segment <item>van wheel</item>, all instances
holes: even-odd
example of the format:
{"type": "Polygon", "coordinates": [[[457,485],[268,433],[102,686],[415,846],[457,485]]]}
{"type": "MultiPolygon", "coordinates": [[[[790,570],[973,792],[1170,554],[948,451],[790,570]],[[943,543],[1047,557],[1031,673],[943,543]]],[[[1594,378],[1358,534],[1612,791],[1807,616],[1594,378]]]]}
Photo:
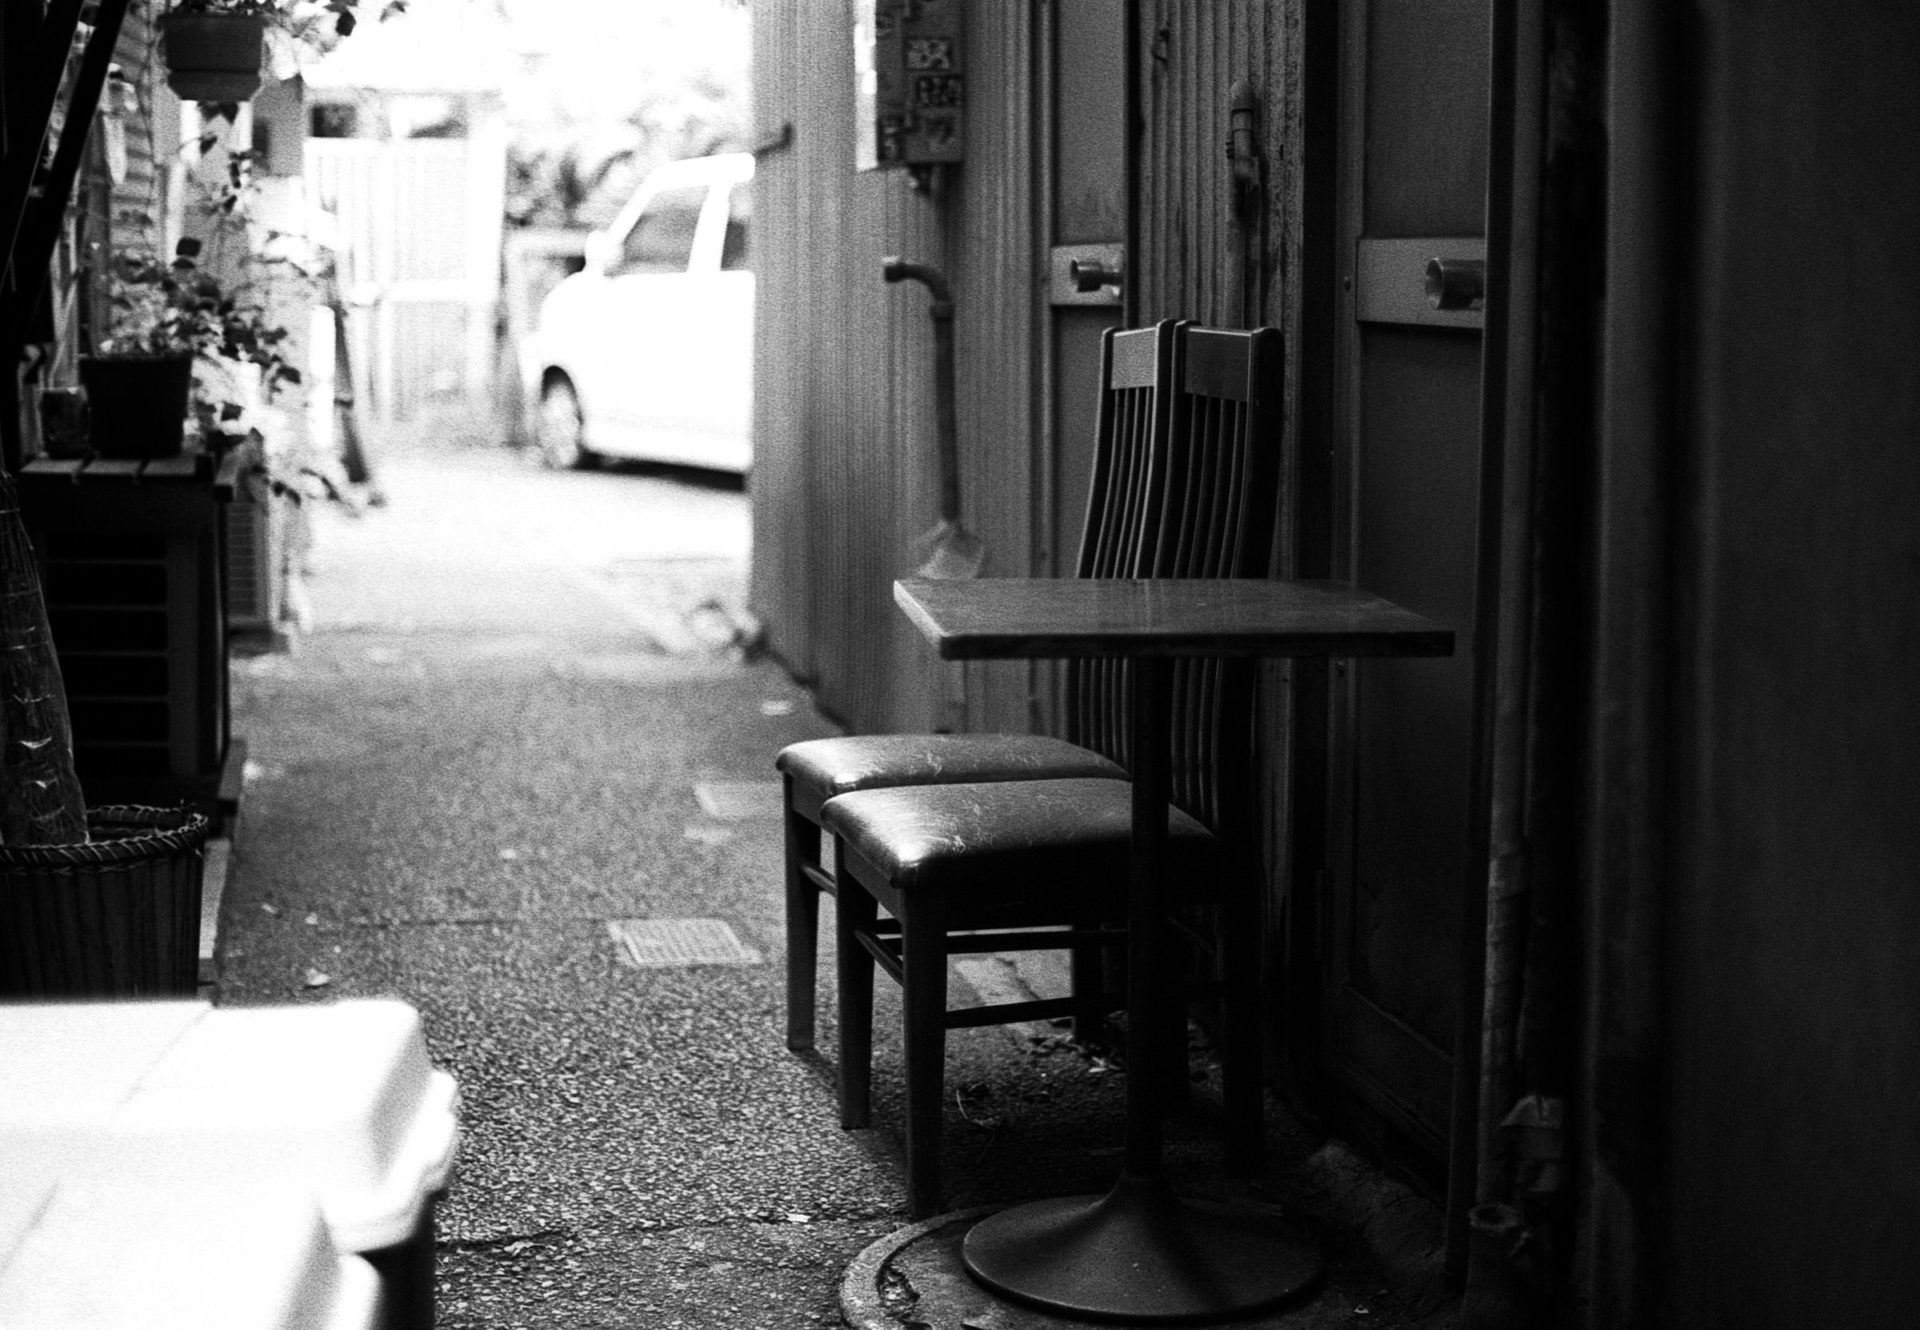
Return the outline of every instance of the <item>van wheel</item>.
{"type": "Polygon", "coordinates": [[[596,460],[584,443],[584,421],[577,395],[568,381],[554,378],[543,386],[536,424],[536,440],[541,458],[548,467],[558,470],[585,469],[596,460]]]}

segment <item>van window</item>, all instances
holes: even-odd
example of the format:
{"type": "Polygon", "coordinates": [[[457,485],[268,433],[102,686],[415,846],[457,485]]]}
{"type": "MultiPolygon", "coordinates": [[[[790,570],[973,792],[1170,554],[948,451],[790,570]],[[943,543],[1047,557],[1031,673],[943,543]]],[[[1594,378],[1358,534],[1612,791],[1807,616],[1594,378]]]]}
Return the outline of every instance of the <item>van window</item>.
{"type": "Polygon", "coordinates": [[[732,186],[729,196],[729,214],[723,241],[721,270],[750,270],[749,227],[751,208],[751,182],[739,182],[732,186]]]}
{"type": "Polygon", "coordinates": [[[661,191],[653,197],[621,243],[616,273],[683,273],[687,271],[700,215],[708,190],[704,184],[661,191]]]}

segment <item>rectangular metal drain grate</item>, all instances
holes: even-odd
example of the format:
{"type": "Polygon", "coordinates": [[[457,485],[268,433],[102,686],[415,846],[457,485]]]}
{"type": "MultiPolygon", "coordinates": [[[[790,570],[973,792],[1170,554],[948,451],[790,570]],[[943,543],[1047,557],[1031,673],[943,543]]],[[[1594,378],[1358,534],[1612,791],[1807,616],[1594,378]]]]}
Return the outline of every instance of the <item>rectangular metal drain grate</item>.
{"type": "Polygon", "coordinates": [[[780,815],[783,809],[782,785],[776,781],[704,781],[694,785],[695,796],[704,814],[719,820],[742,820],[755,817],[780,815]]]}
{"type": "Polygon", "coordinates": [[[608,933],[621,948],[620,957],[624,964],[637,968],[756,964],[763,960],[759,952],[742,944],[726,921],[715,919],[645,919],[607,921],[608,933]]]}

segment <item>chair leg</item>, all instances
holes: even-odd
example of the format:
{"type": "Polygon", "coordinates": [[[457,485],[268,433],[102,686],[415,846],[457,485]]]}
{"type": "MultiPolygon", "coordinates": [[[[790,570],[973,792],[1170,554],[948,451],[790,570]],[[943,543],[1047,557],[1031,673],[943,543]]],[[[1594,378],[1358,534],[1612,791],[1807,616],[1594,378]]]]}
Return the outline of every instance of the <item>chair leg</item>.
{"type": "Polygon", "coordinates": [[[1257,897],[1251,891],[1236,890],[1224,908],[1221,951],[1224,985],[1222,1020],[1222,1091],[1227,1161],[1233,1169],[1250,1172],[1259,1168],[1264,1150],[1262,1051],[1260,1045],[1260,923],[1257,897]]]}
{"type": "Polygon", "coordinates": [[[842,1128],[852,1129],[870,1125],[870,1101],[874,971],[876,962],[856,936],[858,930],[871,928],[878,914],[875,899],[856,881],[842,873],[838,879],[835,911],[840,1045],[838,1071],[842,1128]]]}
{"type": "Polygon", "coordinates": [[[907,1110],[906,1131],[909,1213],[916,1221],[938,1213],[941,1196],[940,1167],[947,992],[947,957],[944,921],[937,909],[914,909],[902,918],[905,1068],[907,1110]]]}
{"type": "Polygon", "coordinates": [[[803,870],[818,854],[820,829],[793,809],[789,792],[785,818],[786,996],[786,1045],[793,1052],[807,1052],[815,1048],[815,1017],[817,970],[819,891],[803,870]]]}

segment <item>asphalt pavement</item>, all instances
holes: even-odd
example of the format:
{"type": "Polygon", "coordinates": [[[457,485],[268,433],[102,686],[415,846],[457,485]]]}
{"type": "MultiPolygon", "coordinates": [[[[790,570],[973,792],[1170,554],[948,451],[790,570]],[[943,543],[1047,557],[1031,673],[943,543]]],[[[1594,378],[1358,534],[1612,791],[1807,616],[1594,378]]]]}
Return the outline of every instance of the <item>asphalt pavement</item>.
{"type": "MultiPolygon", "coordinates": [[[[798,1058],[783,1047],[781,844],[773,756],[786,744],[835,732],[776,663],[744,649],[748,507],[738,480],[635,467],[554,475],[512,450],[456,438],[387,448],[374,458],[383,507],[307,504],[312,540],[295,591],[303,626],[287,649],[234,661],[235,733],[248,742],[248,773],[219,936],[219,1001],[244,1005],[397,996],[422,1011],[430,1053],[461,1085],[463,1138],[455,1182],[438,1213],[441,1327],[800,1327],[839,1323],[841,1274],[863,1249],[906,1224],[899,1152],[900,1094],[896,997],[881,983],[873,1129],[842,1132],[832,1092],[831,946],[823,946],[821,1055],[798,1058]]],[[[954,1208],[1104,1188],[1119,1164],[1124,1071],[1050,1027],[987,1028],[954,1033],[948,1067],[948,1188],[954,1208]]],[[[1431,1300],[1381,1285],[1360,1244],[1327,1230],[1333,1267],[1314,1324],[1403,1324],[1392,1308],[1431,1300]]],[[[1174,1138],[1171,1160],[1202,1184],[1216,1174],[1205,1055],[1193,1112],[1174,1138]]],[[[1312,1220],[1317,1183],[1279,1172],[1253,1184],[1312,1220]]],[[[1325,1144],[1281,1121],[1275,1157],[1325,1159],[1325,1144]]],[[[987,958],[970,975],[987,992],[1033,978],[987,958]]]]}

